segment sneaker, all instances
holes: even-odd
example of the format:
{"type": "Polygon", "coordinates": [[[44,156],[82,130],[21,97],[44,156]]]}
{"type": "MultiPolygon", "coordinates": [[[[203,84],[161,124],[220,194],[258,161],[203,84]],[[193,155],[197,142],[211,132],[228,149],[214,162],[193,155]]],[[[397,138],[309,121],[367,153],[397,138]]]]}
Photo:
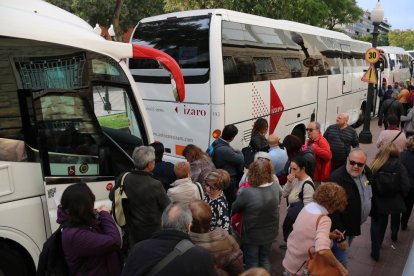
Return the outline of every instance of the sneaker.
{"type": "Polygon", "coordinates": [[[393,231],[391,235],[391,239],[394,243],[395,242],[398,240],[398,232],[394,231],[396,232],[393,231]]]}

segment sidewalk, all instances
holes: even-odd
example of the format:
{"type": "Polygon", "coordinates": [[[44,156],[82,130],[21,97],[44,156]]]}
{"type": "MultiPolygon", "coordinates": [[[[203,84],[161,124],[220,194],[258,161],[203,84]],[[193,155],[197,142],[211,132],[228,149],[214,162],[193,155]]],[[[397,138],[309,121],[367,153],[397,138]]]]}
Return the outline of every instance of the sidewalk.
{"type": "MultiPolygon", "coordinates": [[[[348,265],[349,275],[378,276],[397,276],[402,275],[406,263],[409,256],[414,238],[414,217],[409,220],[407,231],[399,231],[397,242],[392,242],[390,237],[391,233],[389,228],[389,224],[381,250],[380,260],[377,263],[370,258],[371,245],[370,234],[370,217],[362,226],[361,229],[362,234],[354,239],[351,247],[348,265]]],[[[286,201],[282,200],[280,209],[279,228],[279,234],[277,240],[273,244],[271,257],[272,269],[272,275],[282,275],[283,270],[282,265],[282,260],[286,251],[278,247],[283,241],[281,226],[286,213],[286,201]]],[[[377,151],[375,143],[381,130],[377,125],[377,120],[373,119],[371,123],[371,132],[373,136],[373,143],[359,145],[368,153],[368,165],[374,157],[377,151]]],[[[405,275],[414,275],[414,271],[405,270],[405,275]]],[[[363,127],[359,127],[356,132],[359,134],[363,127]]],[[[414,258],[414,250],[410,257],[414,258]]],[[[414,266],[407,266],[407,268],[413,268],[414,266]]]]}

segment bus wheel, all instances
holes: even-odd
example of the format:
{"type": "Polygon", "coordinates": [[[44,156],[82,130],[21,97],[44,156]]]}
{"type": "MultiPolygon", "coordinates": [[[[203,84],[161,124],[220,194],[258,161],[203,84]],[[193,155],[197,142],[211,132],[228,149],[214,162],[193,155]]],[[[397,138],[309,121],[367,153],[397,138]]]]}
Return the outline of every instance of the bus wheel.
{"type": "Polygon", "coordinates": [[[36,274],[34,265],[28,253],[25,252],[21,249],[9,242],[0,241],[0,276],[5,275],[20,275],[27,276],[36,274]]]}
{"type": "Polygon", "coordinates": [[[365,115],[365,106],[362,106],[359,112],[358,116],[358,120],[353,124],[352,125],[353,128],[357,128],[363,124],[365,115]]]}

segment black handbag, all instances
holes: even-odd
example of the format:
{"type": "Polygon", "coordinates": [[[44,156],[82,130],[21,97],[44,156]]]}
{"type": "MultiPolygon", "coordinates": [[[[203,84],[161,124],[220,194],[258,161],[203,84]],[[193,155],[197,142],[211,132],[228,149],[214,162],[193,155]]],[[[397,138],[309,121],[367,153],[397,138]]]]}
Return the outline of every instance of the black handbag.
{"type": "Polygon", "coordinates": [[[257,151],[251,146],[250,145],[248,146],[241,149],[243,150],[241,150],[244,157],[244,162],[246,169],[254,160],[254,155],[255,155],[257,151]]]}

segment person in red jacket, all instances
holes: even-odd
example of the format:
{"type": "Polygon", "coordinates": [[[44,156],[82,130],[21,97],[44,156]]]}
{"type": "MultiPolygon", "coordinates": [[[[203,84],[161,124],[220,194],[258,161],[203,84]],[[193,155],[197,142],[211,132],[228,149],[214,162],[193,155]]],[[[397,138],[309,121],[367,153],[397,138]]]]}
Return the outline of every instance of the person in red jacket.
{"type": "Polygon", "coordinates": [[[326,182],[329,178],[331,167],[332,153],[328,142],[321,133],[320,126],[319,122],[310,122],[306,129],[308,137],[307,144],[313,150],[315,159],[316,167],[314,174],[312,178],[314,182],[326,182]]]}

